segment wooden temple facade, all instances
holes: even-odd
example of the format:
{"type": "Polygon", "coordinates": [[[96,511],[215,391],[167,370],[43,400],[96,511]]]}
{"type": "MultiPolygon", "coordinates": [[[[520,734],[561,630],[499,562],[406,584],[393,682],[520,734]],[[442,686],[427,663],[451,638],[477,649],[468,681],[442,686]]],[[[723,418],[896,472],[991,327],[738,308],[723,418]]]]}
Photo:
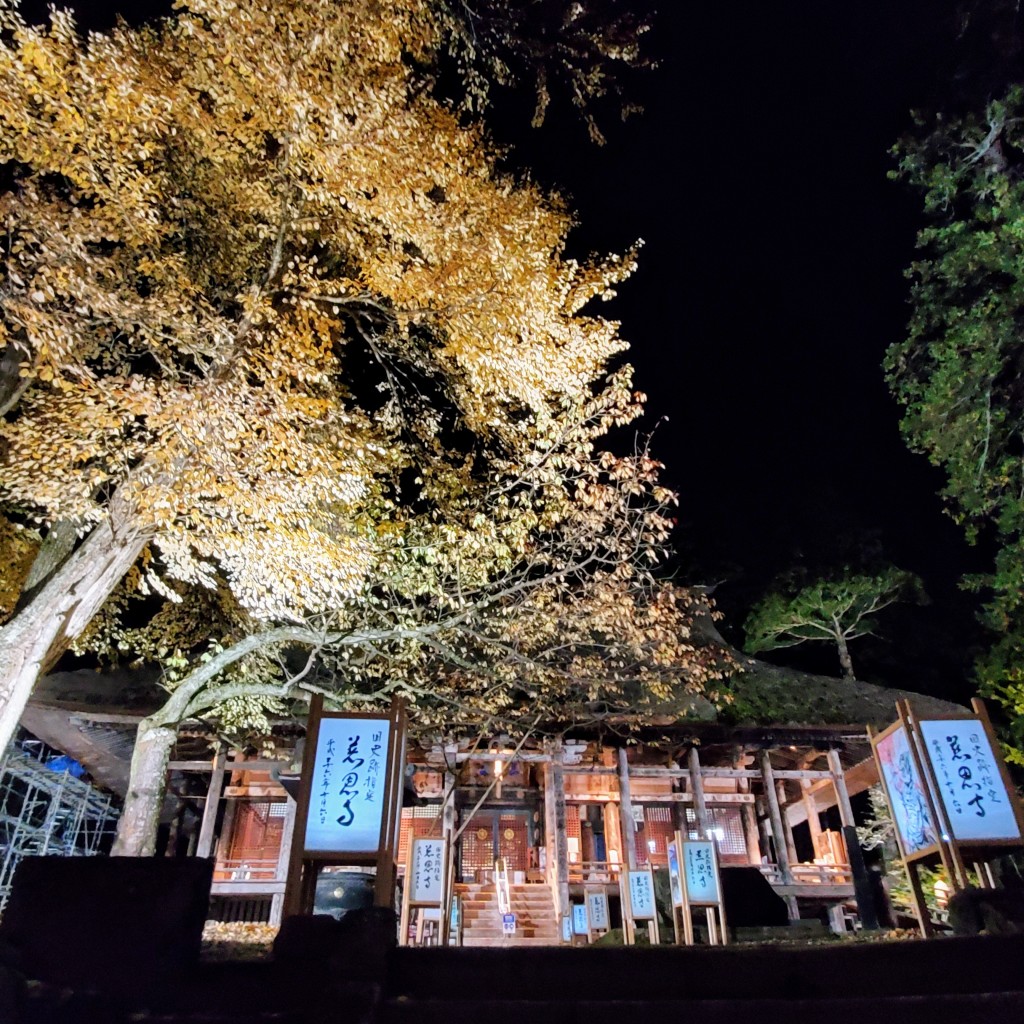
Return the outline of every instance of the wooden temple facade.
{"type": "MultiPolygon", "coordinates": [[[[507,741],[468,742],[408,750],[399,862],[403,866],[410,837],[447,836],[453,844],[456,888],[464,909],[462,924],[466,945],[561,941],[560,920],[587,890],[605,889],[615,919],[622,869],[667,867],[666,847],[675,833],[714,840],[723,872],[739,868],[758,871],[784,903],[789,919],[826,916],[836,931],[853,920],[855,889],[848,844],[854,819],[850,798],[877,781],[863,727],[843,726],[729,729],[715,724],[660,729],[657,737],[608,742],[591,738],[538,742],[515,751],[507,741]],[[520,925],[514,937],[503,937],[493,896],[494,864],[503,859],[520,925]]],[[[189,853],[215,857],[212,915],[226,920],[280,920],[295,811],[293,766],[285,760],[224,759],[171,761],[170,770],[209,778],[201,821],[185,845],[189,853]]]]}

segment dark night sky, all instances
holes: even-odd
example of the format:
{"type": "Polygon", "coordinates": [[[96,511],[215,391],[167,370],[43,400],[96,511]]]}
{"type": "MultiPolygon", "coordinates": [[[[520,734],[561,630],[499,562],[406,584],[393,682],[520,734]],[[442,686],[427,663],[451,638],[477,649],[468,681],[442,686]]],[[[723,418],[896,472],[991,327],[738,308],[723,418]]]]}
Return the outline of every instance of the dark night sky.
{"type": "MultiPolygon", "coordinates": [[[[681,492],[678,571],[690,582],[724,581],[715,594],[727,615],[723,630],[738,642],[744,608],[777,571],[801,561],[842,560],[838,537],[853,530],[872,534],[889,559],[924,576],[933,603],[896,614],[890,643],[869,647],[859,668],[876,681],[965,697],[966,646],[973,642],[972,602],[955,587],[961,573],[985,564],[940,509],[941,475],[903,446],[880,366],[886,346],[899,337],[908,315],[902,270],[913,254],[915,199],[885,177],[892,162],[886,151],[910,124],[909,109],[939,95],[952,67],[946,0],[864,0],[849,4],[793,0],[773,4],[664,1],[651,41],[663,63],[635,85],[646,113],[622,125],[608,124],[609,145],[597,150],[581,127],[556,110],[543,130],[529,130],[529,96],[498,104],[497,134],[516,145],[514,160],[568,194],[581,219],[572,241],[580,251],[620,251],[642,236],[641,268],[610,309],[632,345],[638,386],[649,394],[647,428],[658,425],[656,451],[667,465],[666,479],[681,492]]],[[[116,2],[77,0],[82,22],[102,25],[116,2]]],[[[789,661],[833,673],[833,655],[785,653],[789,661]]],[[[133,4],[131,21],[170,3],[133,4]]]]}
{"type": "MultiPolygon", "coordinates": [[[[778,571],[799,563],[843,563],[842,535],[865,535],[891,560],[922,575],[932,600],[927,607],[895,610],[888,644],[868,641],[858,668],[874,680],[961,697],[970,692],[965,673],[975,635],[972,599],[956,587],[962,572],[984,568],[982,553],[968,548],[937,497],[943,478],[899,439],[897,408],[886,389],[880,364],[887,346],[899,338],[909,315],[902,269],[911,260],[917,220],[915,197],[885,176],[893,164],[887,150],[910,125],[910,110],[943,95],[953,64],[949,23],[939,16],[951,5],[931,0],[873,0],[845,5],[793,0],[778,4],[664,4],[654,40],[663,64],[642,86],[645,115],[609,133],[610,145],[598,152],[560,122],[521,140],[523,159],[546,181],[565,185],[581,213],[580,248],[621,249],[639,235],[646,240],[639,271],[613,307],[633,345],[638,384],[649,396],[650,425],[660,415],[657,449],[681,498],[680,571],[687,580],[722,583],[716,591],[726,635],[739,642],[745,609],[778,571]]],[[[777,660],[834,673],[834,652],[784,651],[777,660]]]]}

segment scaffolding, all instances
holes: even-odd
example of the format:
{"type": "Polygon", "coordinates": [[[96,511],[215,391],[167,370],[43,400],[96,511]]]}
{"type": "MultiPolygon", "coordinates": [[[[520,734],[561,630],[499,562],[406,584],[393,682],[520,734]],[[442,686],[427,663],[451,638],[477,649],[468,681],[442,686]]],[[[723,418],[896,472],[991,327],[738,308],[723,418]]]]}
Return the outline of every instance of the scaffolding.
{"type": "Polygon", "coordinates": [[[101,792],[88,783],[73,776],[68,770],[58,771],[47,765],[54,753],[37,741],[23,741],[11,744],[0,763],[0,913],[7,902],[15,870],[22,857],[30,855],[73,856],[90,856],[108,852],[120,811],[111,796],[101,792]]]}

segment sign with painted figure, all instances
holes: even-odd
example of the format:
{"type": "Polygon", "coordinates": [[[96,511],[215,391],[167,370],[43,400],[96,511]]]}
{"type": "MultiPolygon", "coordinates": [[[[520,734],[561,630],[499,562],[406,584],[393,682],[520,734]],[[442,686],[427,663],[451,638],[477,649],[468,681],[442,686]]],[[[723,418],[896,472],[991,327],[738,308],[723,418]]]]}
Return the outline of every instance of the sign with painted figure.
{"type": "Polygon", "coordinates": [[[715,849],[713,841],[683,841],[683,874],[688,902],[692,904],[717,904],[721,902],[715,849]]]}
{"type": "Polygon", "coordinates": [[[877,760],[893,813],[895,825],[902,841],[904,853],[909,856],[933,846],[938,843],[938,832],[932,818],[925,792],[925,785],[918,771],[905,729],[900,725],[878,739],[875,744],[877,760]]]}
{"type": "Polygon", "coordinates": [[[502,916],[502,925],[503,935],[508,936],[514,935],[516,931],[516,917],[514,913],[504,913],[502,916]]]}
{"type": "Polygon", "coordinates": [[[679,853],[675,841],[667,844],[668,869],[672,902],[674,907],[682,907],[684,903],[680,870],[679,853]]]}
{"type": "Polygon", "coordinates": [[[445,842],[443,838],[418,838],[412,840],[412,849],[409,870],[410,878],[407,882],[410,887],[410,899],[411,903],[439,905],[443,902],[443,872],[445,860],[445,842]]]}
{"type": "Polygon", "coordinates": [[[652,919],[656,917],[656,908],[654,896],[653,882],[651,870],[628,871],[630,909],[633,920],[652,919]]]}
{"type": "Polygon", "coordinates": [[[387,759],[391,722],[388,717],[325,716],[319,721],[309,807],[303,846],[308,853],[373,854],[379,849],[387,789],[387,759]]]}
{"type": "Polygon", "coordinates": [[[920,720],[919,727],[953,839],[963,843],[974,841],[1001,841],[1016,843],[1021,842],[1021,833],[1012,796],[1007,793],[998,761],[982,723],[976,719],[920,720]]]}
{"type": "Polygon", "coordinates": [[[578,904],[572,904],[572,919],[573,933],[576,935],[589,935],[590,930],[587,907],[583,902],[578,904]]]}
{"type": "Polygon", "coordinates": [[[592,927],[596,931],[607,931],[610,927],[610,919],[607,895],[603,892],[592,892],[587,894],[586,900],[589,917],[592,927]]]}

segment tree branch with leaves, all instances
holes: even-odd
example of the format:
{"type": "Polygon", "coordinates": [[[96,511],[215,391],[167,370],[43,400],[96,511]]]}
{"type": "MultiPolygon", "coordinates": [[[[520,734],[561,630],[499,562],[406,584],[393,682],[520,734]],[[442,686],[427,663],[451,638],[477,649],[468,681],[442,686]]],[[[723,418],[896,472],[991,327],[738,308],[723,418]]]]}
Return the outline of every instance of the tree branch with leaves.
{"type": "Polygon", "coordinates": [[[856,678],[848,644],[862,637],[876,634],[878,613],[898,601],[919,599],[924,595],[920,581],[914,574],[890,567],[871,574],[853,573],[848,570],[842,574],[809,580],[803,572],[792,573],[780,580],[778,590],[767,594],[751,611],[744,625],[747,652],[752,653],[790,647],[807,642],[825,642],[835,644],[843,677],[851,679],[856,678]]]}

